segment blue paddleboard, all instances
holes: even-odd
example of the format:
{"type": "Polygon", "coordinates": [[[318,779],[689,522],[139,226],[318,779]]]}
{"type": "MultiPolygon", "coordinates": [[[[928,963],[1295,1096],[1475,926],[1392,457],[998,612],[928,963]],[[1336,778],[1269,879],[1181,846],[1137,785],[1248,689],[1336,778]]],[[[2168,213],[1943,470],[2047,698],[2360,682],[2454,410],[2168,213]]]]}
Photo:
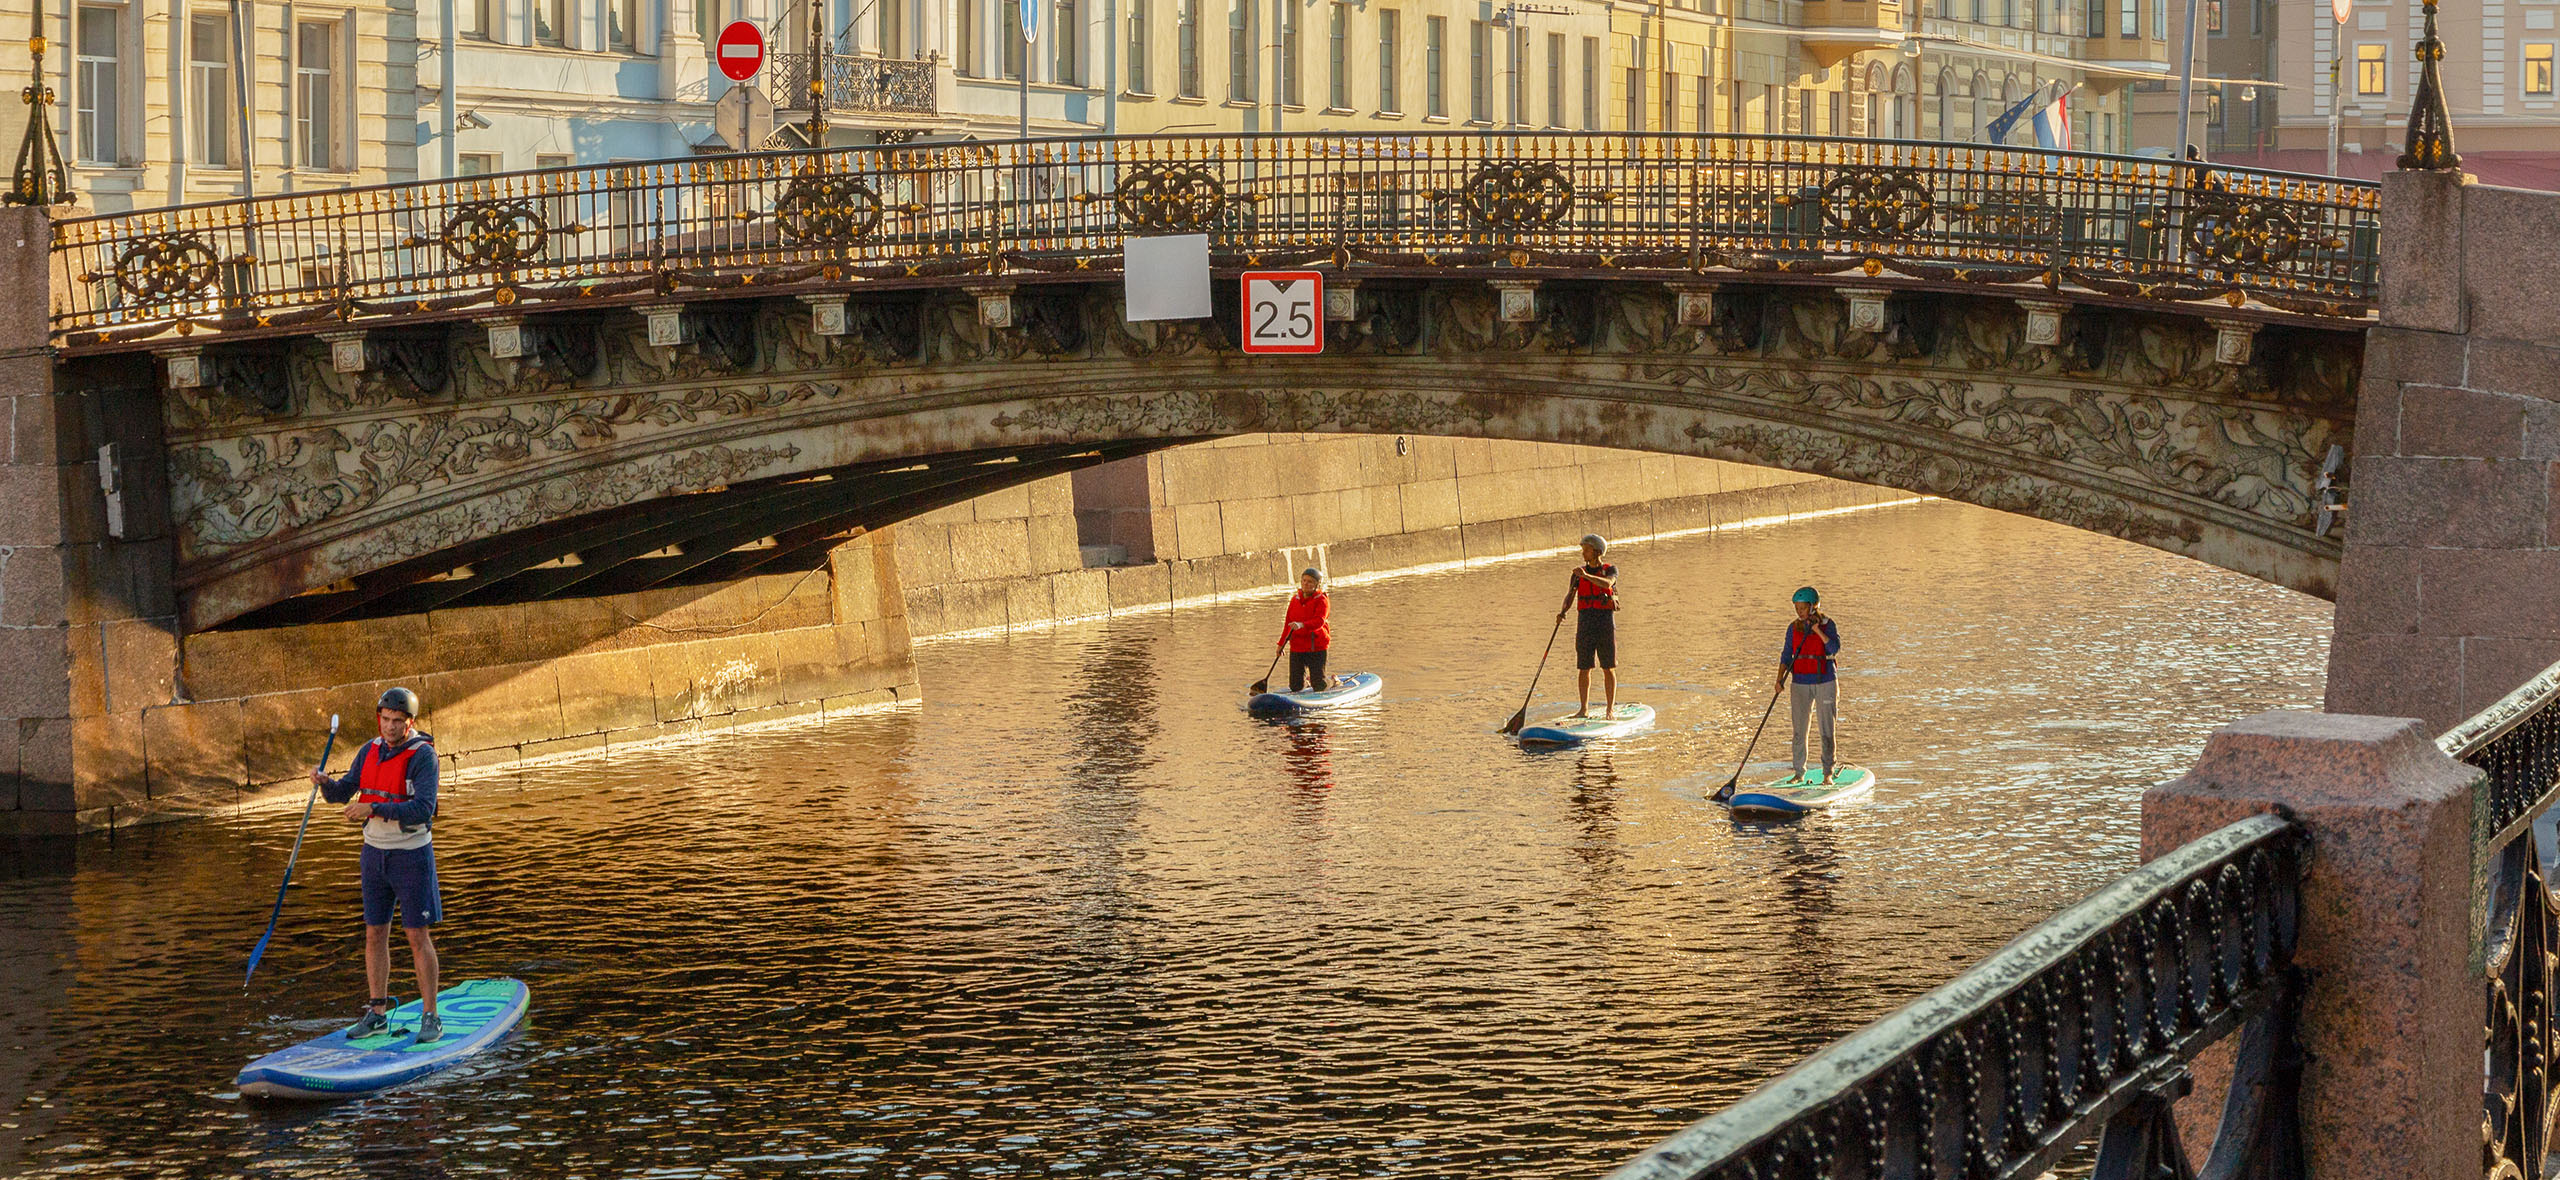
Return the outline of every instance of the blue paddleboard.
{"type": "Polygon", "coordinates": [[[1250,697],[1246,706],[1251,713],[1266,715],[1280,715],[1324,709],[1365,699],[1375,695],[1382,689],[1382,678],[1376,673],[1358,672],[1333,677],[1332,687],[1294,692],[1267,692],[1250,697]]]}
{"type": "Polygon", "coordinates": [[[442,990],[437,998],[443,1034],[434,1042],[418,1045],[414,1034],[423,1009],[417,1000],[392,1009],[388,1030],[365,1038],[349,1038],[346,1028],[276,1051],[249,1063],[234,1080],[241,1094],[252,1098],[327,1099],[364,1094],[400,1085],[462,1062],[501,1040],[520,1023],[529,1008],[529,989],[519,980],[503,978],[469,980],[442,990]]]}
{"type": "Polygon", "coordinates": [[[1726,803],[1735,818],[1773,819],[1791,818],[1861,799],[1870,794],[1875,780],[1868,769],[1856,766],[1837,766],[1828,782],[1819,782],[1820,770],[1809,770],[1807,778],[1786,777],[1770,783],[1739,789],[1726,803]]]}
{"type": "Polygon", "coordinates": [[[1624,736],[1652,726],[1656,713],[1651,706],[1640,704],[1619,704],[1610,716],[1594,715],[1580,718],[1564,717],[1549,723],[1525,727],[1517,735],[1522,745],[1569,745],[1594,740],[1624,736]]]}

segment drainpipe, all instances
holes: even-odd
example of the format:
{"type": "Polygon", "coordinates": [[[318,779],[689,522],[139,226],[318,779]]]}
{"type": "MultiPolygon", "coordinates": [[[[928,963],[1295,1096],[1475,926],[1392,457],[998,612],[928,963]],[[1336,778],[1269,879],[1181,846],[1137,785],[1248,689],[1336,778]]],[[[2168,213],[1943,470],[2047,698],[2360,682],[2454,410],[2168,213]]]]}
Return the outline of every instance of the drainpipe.
{"type": "MultiPolygon", "coordinates": [[[[450,179],[458,174],[458,121],[456,112],[457,48],[455,0],[442,0],[440,7],[443,76],[439,112],[443,131],[442,176],[450,179]]],[[[636,39],[639,31],[632,29],[632,36],[636,39]]]]}

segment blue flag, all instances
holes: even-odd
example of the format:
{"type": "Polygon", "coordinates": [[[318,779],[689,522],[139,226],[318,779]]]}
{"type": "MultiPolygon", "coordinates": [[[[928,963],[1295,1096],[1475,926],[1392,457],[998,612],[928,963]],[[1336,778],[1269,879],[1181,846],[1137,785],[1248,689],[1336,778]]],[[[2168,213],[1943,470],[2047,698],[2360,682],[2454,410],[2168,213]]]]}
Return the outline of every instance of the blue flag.
{"type": "Polygon", "coordinates": [[[2004,143],[2019,120],[2027,117],[2049,89],[2049,84],[2037,87],[2018,102],[1992,121],[1984,130],[1985,142],[1993,144],[2004,143]]]}

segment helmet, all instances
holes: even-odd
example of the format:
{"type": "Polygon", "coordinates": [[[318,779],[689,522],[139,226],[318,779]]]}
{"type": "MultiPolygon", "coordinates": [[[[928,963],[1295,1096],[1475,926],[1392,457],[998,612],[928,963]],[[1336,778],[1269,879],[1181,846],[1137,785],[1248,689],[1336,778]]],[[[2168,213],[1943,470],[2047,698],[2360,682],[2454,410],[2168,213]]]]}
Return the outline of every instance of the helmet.
{"type": "Polygon", "coordinates": [[[1804,586],[1795,591],[1791,598],[1794,603],[1815,604],[1820,601],[1818,592],[1811,586],[1804,586]]]}
{"type": "Polygon", "coordinates": [[[1581,539],[1580,544],[1596,552],[1605,554],[1608,543],[1604,538],[1596,534],[1587,534],[1581,539]]]}
{"type": "Polygon", "coordinates": [[[377,709],[392,709],[414,719],[421,711],[419,699],[416,693],[406,687],[392,687],[384,692],[377,702],[377,709]]]}
{"type": "Polygon", "coordinates": [[[1320,581],[1324,578],[1322,573],[1317,567],[1309,567],[1301,571],[1301,578],[1313,578],[1320,581]]]}

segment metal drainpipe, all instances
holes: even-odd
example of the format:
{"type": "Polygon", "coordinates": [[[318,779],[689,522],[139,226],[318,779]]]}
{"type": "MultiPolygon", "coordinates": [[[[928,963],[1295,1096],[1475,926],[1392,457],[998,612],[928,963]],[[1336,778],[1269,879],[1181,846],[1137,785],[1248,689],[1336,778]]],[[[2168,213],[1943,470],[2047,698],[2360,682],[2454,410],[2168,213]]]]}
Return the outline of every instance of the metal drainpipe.
{"type": "MultiPolygon", "coordinates": [[[[456,5],[455,0],[442,0],[440,7],[443,76],[439,107],[439,114],[443,130],[442,175],[449,179],[458,174],[458,125],[456,93],[457,68],[456,5]]],[[[632,34],[636,38],[638,31],[633,29],[632,34]]]]}

